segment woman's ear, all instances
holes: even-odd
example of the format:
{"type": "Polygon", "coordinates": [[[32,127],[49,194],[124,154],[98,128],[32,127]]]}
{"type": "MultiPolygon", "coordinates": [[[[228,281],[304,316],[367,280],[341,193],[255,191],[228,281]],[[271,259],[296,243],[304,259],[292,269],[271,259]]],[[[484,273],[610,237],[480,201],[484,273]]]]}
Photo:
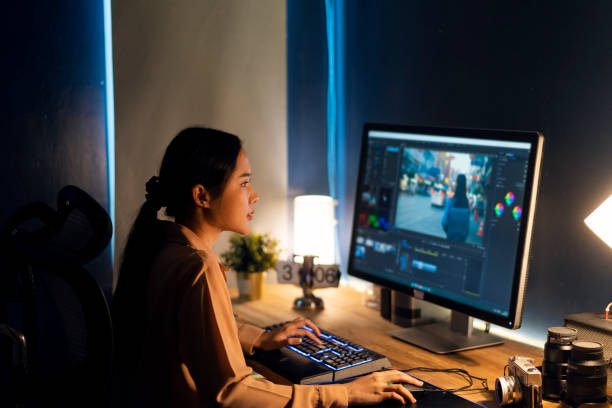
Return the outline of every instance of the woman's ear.
{"type": "Polygon", "coordinates": [[[200,184],[196,184],[198,185],[193,186],[191,190],[194,203],[197,207],[206,208],[210,208],[211,200],[210,194],[204,186],[200,184]]]}

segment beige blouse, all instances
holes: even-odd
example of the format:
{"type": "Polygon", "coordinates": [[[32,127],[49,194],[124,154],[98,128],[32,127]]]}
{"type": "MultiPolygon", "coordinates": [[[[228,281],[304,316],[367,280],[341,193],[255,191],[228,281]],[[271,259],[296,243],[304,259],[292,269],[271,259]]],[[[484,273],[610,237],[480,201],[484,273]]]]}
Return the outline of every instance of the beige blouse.
{"type": "Polygon", "coordinates": [[[128,376],[133,379],[129,385],[129,406],[162,407],[343,407],[349,404],[346,388],[340,385],[312,386],[300,385],[286,386],[251,377],[252,369],[246,365],[243,353],[253,353],[253,343],[264,330],[247,324],[236,325],[224,273],[215,254],[188,227],[165,221],[166,241],[152,268],[147,290],[147,308],[145,344],[139,362],[128,376]]]}

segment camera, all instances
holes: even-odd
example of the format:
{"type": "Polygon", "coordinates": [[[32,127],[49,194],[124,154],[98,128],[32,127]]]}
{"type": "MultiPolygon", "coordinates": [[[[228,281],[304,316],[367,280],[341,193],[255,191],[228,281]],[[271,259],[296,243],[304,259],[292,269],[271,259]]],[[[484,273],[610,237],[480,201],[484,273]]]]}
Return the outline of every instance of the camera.
{"type": "Polygon", "coordinates": [[[495,385],[495,393],[497,401],[500,406],[508,405],[512,405],[531,408],[542,407],[542,376],[540,371],[535,367],[533,359],[527,357],[517,356],[513,356],[508,359],[507,372],[503,377],[496,378],[495,385]]]}

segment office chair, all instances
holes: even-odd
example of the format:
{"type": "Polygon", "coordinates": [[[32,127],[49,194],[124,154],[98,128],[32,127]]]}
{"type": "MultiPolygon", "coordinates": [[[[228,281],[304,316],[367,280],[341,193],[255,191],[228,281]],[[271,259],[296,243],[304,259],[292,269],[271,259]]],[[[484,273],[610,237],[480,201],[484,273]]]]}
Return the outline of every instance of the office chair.
{"type": "Polygon", "coordinates": [[[59,191],[57,211],[40,202],[27,205],[16,212],[9,220],[1,235],[3,265],[0,271],[3,300],[0,304],[0,355],[11,361],[5,363],[4,375],[9,377],[10,389],[0,394],[0,406],[38,407],[73,406],[102,407],[108,405],[113,347],[112,325],[106,298],[96,281],[82,266],[97,257],[109,243],[112,233],[112,224],[106,211],[89,195],[75,186],[66,186],[59,191]]]}

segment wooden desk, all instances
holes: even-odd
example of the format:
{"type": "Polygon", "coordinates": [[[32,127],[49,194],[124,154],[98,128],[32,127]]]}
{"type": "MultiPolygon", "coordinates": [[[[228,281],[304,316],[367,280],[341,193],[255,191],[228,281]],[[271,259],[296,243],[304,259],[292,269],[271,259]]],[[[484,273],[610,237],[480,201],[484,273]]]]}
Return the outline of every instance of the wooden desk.
{"type": "MultiPolygon", "coordinates": [[[[263,299],[244,303],[234,302],[234,310],[240,320],[260,326],[265,326],[288,320],[301,315],[310,319],[319,326],[330,331],[387,356],[396,369],[405,369],[421,366],[435,368],[463,368],[474,376],[487,378],[490,392],[466,392],[459,394],[468,399],[478,402],[488,407],[497,407],[494,394],[495,379],[503,375],[509,356],[518,355],[535,358],[537,366],[542,362],[543,350],[509,340],[503,345],[445,355],[438,355],[395,339],[388,335],[387,331],[399,329],[398,326],[380,317],[379,311],[363,306],[363,294],[348,288],[316,290],[316,295],[324,299],[326,309],[319,311],[297,311],[292,308],[294,298],[301,296],[301,289],[290,285],[267,285],[263,299]]],[[[438,373],[429,373],[419,372],[413,374],[420,378],[441,387],[452,388],[467,385],[457,375],[438,373]]],[[[274,382],[287,383],[288,381],[252,361],[255,370],[274,382]]],[[[544,401],[544,407],[556,407],[560,405],[544,401]]]]}

